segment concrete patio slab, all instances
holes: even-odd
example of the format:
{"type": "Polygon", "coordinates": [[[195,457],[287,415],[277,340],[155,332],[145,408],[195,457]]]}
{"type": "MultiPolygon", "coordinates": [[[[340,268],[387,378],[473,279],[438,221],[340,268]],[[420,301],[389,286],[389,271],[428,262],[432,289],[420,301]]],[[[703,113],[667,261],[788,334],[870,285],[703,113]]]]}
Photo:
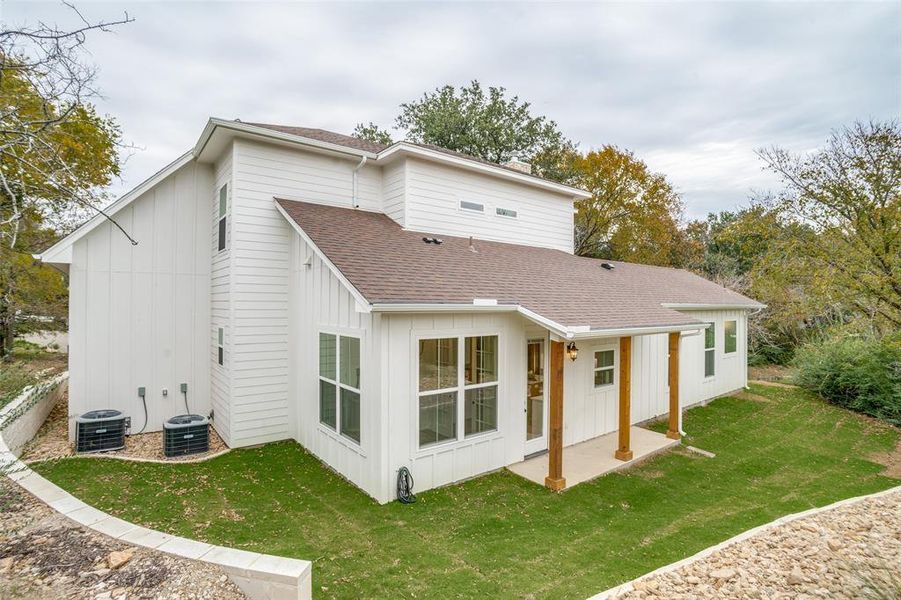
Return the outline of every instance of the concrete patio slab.
{"type": "MultiPolygon", "coordinates": [[[[679,444],[679,441],[668,438],[664,435],[639,427],[632,426],[630,431],[633,460],[622,461],[613,457],[618,444],[618,432],[613,432],[576,444],[563,448],[563,475],[566,481],[566,489],[614,471],[628,467],[657,453],[679,444]]],[[[548,472],[548,455],[544,454],[509,466],[509,470],[531,481],[543,485],[548,472]]]]}

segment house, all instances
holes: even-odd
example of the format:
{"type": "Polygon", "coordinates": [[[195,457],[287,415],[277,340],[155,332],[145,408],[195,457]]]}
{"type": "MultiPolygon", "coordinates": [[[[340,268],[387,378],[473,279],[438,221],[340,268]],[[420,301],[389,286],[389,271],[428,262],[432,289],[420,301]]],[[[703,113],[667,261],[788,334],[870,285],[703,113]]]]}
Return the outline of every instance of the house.
{"type": "Polygon", "coordinates": [[[106,212],[138,242],[134,245],[106,219],[98,215],[38,257],[70,274],[70,419],[91,409],[114,408],[132,417],[132,431],[157,431],[166,418],[187,412],[210,414],[217,433],[232,448],[292,438],[381,503],[393,500],[398,469],[408,466],[420,491],[485,473],[547,451],[547,486],[564,488],[563,449],[605,434],[616,435],[616,460],[631,459],[630,425],[668,414],[670,438],[679,439],[681,409],[746,386],[747,315],[763,305],[685,271],[573,256],[574,202],[588,193],[531,175],[526,164],[496,165],[439,148],[403,142],[385,146],[321,130],[210,119],[194,148],[111,205],[106,212]]]}

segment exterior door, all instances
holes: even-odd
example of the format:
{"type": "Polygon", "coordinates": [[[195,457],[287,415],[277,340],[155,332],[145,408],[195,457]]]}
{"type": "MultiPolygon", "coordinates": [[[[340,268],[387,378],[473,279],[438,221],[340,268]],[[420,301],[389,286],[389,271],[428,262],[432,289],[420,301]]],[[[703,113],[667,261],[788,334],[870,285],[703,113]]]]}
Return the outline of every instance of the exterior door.
{"type": "Polygon", "coordinates": [[[547,399],[547,371],[545,345],[545,339],[532,339],[527,342],[526,397],[525,401],[526,431],[525,454],[528,455],[544,451],[548,449],[547,436],[548,404],[547,399]]]}

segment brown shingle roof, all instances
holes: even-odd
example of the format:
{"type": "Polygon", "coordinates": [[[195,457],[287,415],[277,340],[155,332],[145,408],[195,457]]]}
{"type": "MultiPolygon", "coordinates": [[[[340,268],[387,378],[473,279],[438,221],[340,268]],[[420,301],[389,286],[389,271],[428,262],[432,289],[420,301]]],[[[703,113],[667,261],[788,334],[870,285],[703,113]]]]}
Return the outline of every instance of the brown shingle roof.
{"type": "Polygon", "coordinates": [[[444,242],[439,245],[425,243],[422,238],[428,234],[406,231],[384,214],[317,204],[277,199],[278,203],[362,295],[371,303],[471,304],[474,299],[496,299],[498,303],[518,305],[566,327],[588,327],[592,330],[640,327],[675,326],[698,323],[691,316],[663,307],[661,303],[740,305],[752,308],[762,306],[754,301],[686,271],[611,261],[616,267],[612,270],[603,269],[599,260],[576,256],[557,250],[489,241],[474,240],[474,253],[467,238],[437,235],[444,242]]]}

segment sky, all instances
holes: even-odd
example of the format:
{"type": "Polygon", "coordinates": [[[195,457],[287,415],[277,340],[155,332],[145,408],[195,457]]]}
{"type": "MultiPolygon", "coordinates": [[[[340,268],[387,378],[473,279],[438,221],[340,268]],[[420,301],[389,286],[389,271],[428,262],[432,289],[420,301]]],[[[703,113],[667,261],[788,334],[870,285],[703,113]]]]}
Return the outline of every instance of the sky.
{"type": "MultiPolygon", "coordinates": [[[[833,130],[859,119],[885,119],[901,117],[901,3],[669,3],[467,3],[75,2],[88,19],[117,19],[126,11],[135,22],[88,37],[89,60],[98,68],[99,108],[119,121],[126,141],[135,147],[110,193],[123,193],[193,146],[209,116],[322,128],[349,134],[358,121],[391,126],[399,105],[444,84],[463,85],[476,78],[485,86],[500,86],[532,103],[534,112],[555,120],[563,133],[585,150],[609,144],[628,149],[667,177],[681,195],[690,219],[746,205],[750,195],[779,189],[780,182],[764,169],[754,150],[776,144],[796,152],[813,152],[833,130]]],[[[74,24],[74,14],[58,2],[0,0],[4,25],[20,25],[41,20],[65,26],[74,24]]]]}

